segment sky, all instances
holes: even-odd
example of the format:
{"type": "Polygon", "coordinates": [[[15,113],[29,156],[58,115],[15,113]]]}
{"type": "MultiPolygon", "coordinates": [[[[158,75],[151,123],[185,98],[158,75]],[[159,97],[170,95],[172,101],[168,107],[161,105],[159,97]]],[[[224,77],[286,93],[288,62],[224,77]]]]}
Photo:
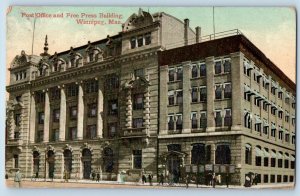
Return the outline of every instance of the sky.
{"type": "MultiPolygon", "coordinates": [[[[120,20],[123,24],[131,14],[138,12],[138,7],[57,7],[53,6],[49,7],[20,7],[9,8],[7,15],[7,62],[7,69],[16,55],[20,55],[22,49],[28,54],[31,54],[33,45],[33,53],[38,55],[43,52],[45,34],[48,35],[49,51],[50,54],[67,50],[71,47],[75,47],[87,44],[88,41],[94,41],[102,39],[108,35],[113,36],[122,30],[120,24],[104,25],[83,25],[77,24],[76,19],[67,16],[68,13],[74,15],[79,14],[90,15],[102,13],[114,13],[122,16],[120,20]],[[52,18],[40,17],[36,19],[34,37],[33,43],[33,28],[34,18],[30,17],[32,13],[49,14],[59,14],[63,13],[64,18],[52,18]]],[[[233,29],[238,29],[252,42],[295,83],[296,65],[296,13],[294,8],[285,7],[215,7],[215,33],[233,29]]],[[[194,29],[196,26],[200,26],[202,31],[203,36],[213,33],[213,7],[142,7],[142,9],[151,13],[160,12],[165,12],[176,17],[181,20],[188,18],[190,19],[190,27],[194,29]]],[[[100,18],[91,18],[88,20],[104,20],[100,18]]],[[[9,73],[6,79],[8,85],[9,77],[9,73]]]]}

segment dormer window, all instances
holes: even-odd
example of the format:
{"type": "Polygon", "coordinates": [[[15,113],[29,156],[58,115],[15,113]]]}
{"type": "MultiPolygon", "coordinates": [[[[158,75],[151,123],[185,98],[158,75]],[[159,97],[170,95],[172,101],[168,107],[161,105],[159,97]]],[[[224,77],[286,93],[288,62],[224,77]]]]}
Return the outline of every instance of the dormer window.
{"type": "Polygon", "coordinates": [[[70,67],[75,67],[75,56],[72,56],[70,59],[70,67]]]}
{"type": "Polygon", "coordinates": [[[143,36],[138,36],[137,40],[138,44],[138,48],[139,47],[143,46],[143,36]]]}
{"type": "Polygon", "coordinates": [[[94,54],[92,50],[89,52],[89,62],[95,61],[94,60],[94,54]]]}
{"type": "Polygon", "coordinates": [[[145,36],[145,45],[147,45],[151,44],[151,33],[146,33],[145,36]]]}

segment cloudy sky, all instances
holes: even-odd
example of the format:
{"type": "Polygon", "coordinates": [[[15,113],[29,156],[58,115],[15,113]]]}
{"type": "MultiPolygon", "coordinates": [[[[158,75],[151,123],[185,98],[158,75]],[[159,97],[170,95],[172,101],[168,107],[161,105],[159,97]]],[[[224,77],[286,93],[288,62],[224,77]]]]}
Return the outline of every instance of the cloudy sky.
{"type": "MultiPolygon", "coordinates": [[[[31,54],[32,43],[33,25],[34,18],[29,15],[33,13],[58,14],[64,13],[64,18],[37,18],[35,26],[35,35],[33,51],[34,54],[40,54],[43,50],[44,39],[46,34],[48,35],[49,51],[50,54],[67,50],[72,46],[75,47],[85,44],[89,41],[95,41],[104,38],[108,35],[114,35],[121,31],[121,25],[78,25],[75,18],[67,17],[67,13],[74,14],[86,14],[113,13],[123,16],[120,20],[123,24],[132,13],[138,13],[138,7],[62,7],[12,7],[12,9],[8,9],[7,20],[7,68],[15,56],[20,54],[21,50],[25,50],[26,54],[31,54]]],[[[295,10],[292,8],[282,8],[278,7],[270,8],[266,8],[215,7],[215,31],[219,32],[234,29],[238,29],[260,49],[264,52],[266,56],[278,66],[291,80],[295,81],[296,53],[296,29],[295,10]]],[[[175,7],[143,7],[144,10],[151,13],[158,12],[165,12],[174,16],[182,20],[186,18],[190,18],[190,25],[193,29],[197,26],[202,27],[202,35],[213,34],[213,7],[201,7],[197,8],[191,7],[187,8],[175,7]]],[[[104,20],[99,18],[91,18],[94,20],[104,20]]]]}

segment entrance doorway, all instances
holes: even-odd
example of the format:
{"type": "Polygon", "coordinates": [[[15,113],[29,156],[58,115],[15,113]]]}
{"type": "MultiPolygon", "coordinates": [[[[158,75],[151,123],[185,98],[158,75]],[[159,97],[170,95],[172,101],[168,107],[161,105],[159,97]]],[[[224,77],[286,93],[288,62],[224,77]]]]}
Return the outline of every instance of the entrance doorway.
{"type": "Polygon", "coordinates": [[[48,174],[49,178],[53,179],[54,177],[55,163],[55,159],[54,152],[51,150],[49,150],[47,154],[48,158],[48,169],[49,167],[48,172],[48,174]]]}
{"type": "Polygon", "coordinates": [[[167,162],[168,166],[169,176],[170,174],[171,179],[174,183],[178,183],[179,181],[180,175],[181,177],[180,170],[180,158],[176,155],[170,155],[168,158],[167,162]]]}
{"type": "Polygon", "coordinates": [[[86,179],[90,179],[91,174],[92,170],[91,165],[92,159],[92,155],[90,150],[88,149],[83,149],[82,154],[83,171],[83,178],[86,179]]]}

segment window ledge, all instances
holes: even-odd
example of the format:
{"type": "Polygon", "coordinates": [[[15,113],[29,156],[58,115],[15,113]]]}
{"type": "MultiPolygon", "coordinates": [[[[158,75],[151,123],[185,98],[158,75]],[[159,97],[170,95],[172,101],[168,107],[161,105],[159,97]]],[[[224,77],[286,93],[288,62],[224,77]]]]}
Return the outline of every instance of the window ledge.
{"type": "Polygon", "coordinates": [[[191,80],[203,79],[207,77],[205,76],[199,76],[195,77],[192,77],[191,80]]]}
{"type": "Polygon", "coordinates": [[[226,73],[222,72],[224,73],[214,74],[215,78],[217,76],[221,76],[230,74],[232,72],[224,72],[226,73]]]}

